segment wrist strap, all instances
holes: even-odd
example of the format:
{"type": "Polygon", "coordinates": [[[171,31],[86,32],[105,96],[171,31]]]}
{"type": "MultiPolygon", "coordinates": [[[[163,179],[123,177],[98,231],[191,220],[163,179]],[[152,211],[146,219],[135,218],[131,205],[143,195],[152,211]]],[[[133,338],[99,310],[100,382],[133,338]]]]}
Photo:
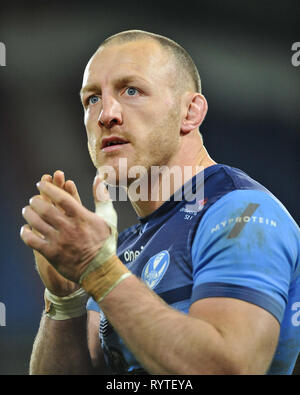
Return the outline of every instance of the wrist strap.
{"type": "MultiPolygon", "coordinates": [[[[132,274],[126,267],[119,259],[115,254],[97,268],[84,277],[81,283],[82,287],[86,290],[87,293],[91,294],[96,302],[99,303],[122,281],[132,275],[132,274]]],[[[96,256],[95,260],[98,258],[96,256]]]]}
{"type": "Polygon", "coordinates": [[[45,314],[50,318],[56,320],[64,320],[73,318],[81,316],[86,313],[86,303],[89,297],[85,290],[81,288],[69,295],[64,297],[60,297],[53,294],[46,288],[44,293],[45,305],[45,314]]]}

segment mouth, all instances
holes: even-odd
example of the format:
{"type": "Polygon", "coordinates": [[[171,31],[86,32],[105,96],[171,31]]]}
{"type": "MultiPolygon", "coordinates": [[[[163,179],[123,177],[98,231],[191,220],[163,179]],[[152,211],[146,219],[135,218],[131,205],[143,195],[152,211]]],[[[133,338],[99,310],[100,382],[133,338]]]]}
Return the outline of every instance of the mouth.
{"type": "Polygon", "coordinates": [[[119,137],[115,136],[112,136],[108,138],[103,138],[101,147],[101,151],[104,152],[110,152],[122,149],[125,145],[129,144],[129,142],[119,137]]]}

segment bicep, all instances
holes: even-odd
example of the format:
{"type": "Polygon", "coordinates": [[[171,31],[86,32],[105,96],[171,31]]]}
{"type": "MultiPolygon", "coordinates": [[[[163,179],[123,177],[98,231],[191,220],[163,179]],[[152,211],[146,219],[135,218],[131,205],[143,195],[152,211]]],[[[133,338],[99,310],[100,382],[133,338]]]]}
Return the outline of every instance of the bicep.
{"type": "Polygon", "coordinates": [[[214,326],[224,340],[224,351],[227,355],[227,359],[234,362],[237,367],[237,371],[247,374],[265,374],[271,362],[277,346],[280,329],[279,321],[272,314],[256,305],[238,299],[222,297],[212,297],[199,300],[193,303],[190,308],[189,315],[202,320],[214,326]]]}

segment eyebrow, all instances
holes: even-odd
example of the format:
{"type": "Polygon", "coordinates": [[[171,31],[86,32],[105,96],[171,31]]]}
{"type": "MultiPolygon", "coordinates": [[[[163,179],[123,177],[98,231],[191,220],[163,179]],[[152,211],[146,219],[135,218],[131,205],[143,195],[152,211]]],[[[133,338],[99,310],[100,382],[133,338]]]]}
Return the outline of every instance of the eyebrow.
{"type": "MultiPolygon", "coordinates": [[[[138,75],[129,75],[127,76],[118,78],[113,81],[113,84],[117,86],[125,84],[127,84],[134,81],[135,80],[141,80],[147,83],[149,83],[150,82],[146,79],[138,75]]],[[[96,84],[94,83],[92,83],[85,86],[80,90],[79,94],[81,98],[87,92],[101,92],[101,91],[100,87],[96,84]]]]}
{"type": "Polygon", "coordinates": [[[79,94],[81,98],[82,98],[82,97],[86,92],[93,91],[100,91],[99,86],[98,88],[97,84],[89,84],[84,87],[80,89],[79,94]]]}

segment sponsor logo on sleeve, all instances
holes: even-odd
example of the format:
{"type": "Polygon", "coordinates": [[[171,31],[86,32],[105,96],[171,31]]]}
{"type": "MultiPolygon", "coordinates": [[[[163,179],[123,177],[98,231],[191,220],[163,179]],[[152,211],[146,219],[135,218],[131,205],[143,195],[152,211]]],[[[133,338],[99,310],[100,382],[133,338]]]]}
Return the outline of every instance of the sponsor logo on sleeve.
{"type": "Polygon", "coordinates": [[[246,224],[250,223],[254,223],[275,228],[277,228],[277,221],[273,219],[255,215],[253,215],[259,206],[258,204],[254,204],[250,203],[247,207],[243,213],[239,216],[232,217],[227,219],[217,224],[210,229],[210,233],[213,234],[231,225],[234,225],[229,234],[227,238],[229,239],[236,238],[242,231],[246,224]]]}

